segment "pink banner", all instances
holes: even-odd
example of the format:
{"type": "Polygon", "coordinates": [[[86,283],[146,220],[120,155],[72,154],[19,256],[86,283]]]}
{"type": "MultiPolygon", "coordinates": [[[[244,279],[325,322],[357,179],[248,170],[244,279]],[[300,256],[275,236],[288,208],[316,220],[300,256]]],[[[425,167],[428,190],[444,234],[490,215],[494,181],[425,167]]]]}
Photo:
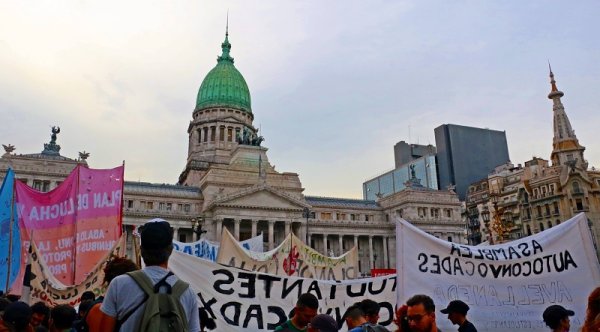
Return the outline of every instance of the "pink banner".
{"type": "Polygon", "coordinates": [[[16,202],[19,213],[19,223],[24,244],[23,253],[25,258],[30,236],[34,240],[40,253],[52,274],[61,282],[66,285],[80,284],[97,264],[114,245],[121,235],[121,221],[123,178],[124,167],[96,170],[78,166],[58,187],[47,193],[38,192],[20,181],[16,181],[16,202]]]}

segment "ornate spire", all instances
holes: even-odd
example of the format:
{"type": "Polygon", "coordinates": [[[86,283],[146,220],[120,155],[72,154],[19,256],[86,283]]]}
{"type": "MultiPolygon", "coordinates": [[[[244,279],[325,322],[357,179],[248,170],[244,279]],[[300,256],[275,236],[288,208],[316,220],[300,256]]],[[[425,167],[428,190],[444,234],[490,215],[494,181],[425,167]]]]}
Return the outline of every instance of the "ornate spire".
{"type": "Polygon", "coordinates": [[[560,98],[560,97],[564,96],[564,93],[558,90],[555,79],[554,80],[554,75],[551,68],[550,62],[548,62],[549,68],[551,88],[551,91],[548,96],[549,99],[552,99],[556,97],[560,98]]]}
{"type": "Polygon", "coordinates": [[[587,164],[584,159],[583,154],[585,148],[580,145],[566,113],[560,98],[565,94],[557,88],[553,73],[549,62],[549,66],[551,89],[548,98],[553,100],[553,128],[554,126],[553,149],[551,155],[551,159],[554,165],[564,165],[574,163],[583,168],[587,168],[587,164]]]}
{"type": "Polygon", "coordinates": [[[219,63],[223,61],[228,61],[232,63],[234,62],[234,60],[230,55],[231,45],[228,40],[228,14],[227,12],[226,27],[225,39],[224,41],[221,45],[222,49],[222,55],[218,57],[218,61],[219,63]]]}

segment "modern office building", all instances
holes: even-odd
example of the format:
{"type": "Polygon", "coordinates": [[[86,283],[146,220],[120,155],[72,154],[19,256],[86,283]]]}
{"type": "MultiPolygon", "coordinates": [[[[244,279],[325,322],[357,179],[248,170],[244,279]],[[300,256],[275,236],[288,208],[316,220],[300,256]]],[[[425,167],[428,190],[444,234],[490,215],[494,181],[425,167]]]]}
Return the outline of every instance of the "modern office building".
{"type": "Polygon", "coordinates": [[[395,169],[363,182],[363,198],[371,200],[384,197],[403,190],[410,175],[410,168],[414,166],[417,178],[421,179],[423,187],[438,190],[445,190],[450,189],[458,194],[460,200],[464,201],[468,188],[470,184],[485,177],[499,165],[509,162],[508,148],[505,132],[501,131],[450,124],[444,124],[435,129],[436,146],[428,145],[410,144],[404,141],[398,142],[394,147],[395,169]]]}
{"type": "Polygon", "coordinates": [[[470,127],[452,124],[445,124],[435,128],[435,135],[437,154],[439,188],[443,189],[453,186],[460,199],[464,200],[470,184],[484,178],[498,166],[510,161],[505,131],[494,130],[470,127]]]}

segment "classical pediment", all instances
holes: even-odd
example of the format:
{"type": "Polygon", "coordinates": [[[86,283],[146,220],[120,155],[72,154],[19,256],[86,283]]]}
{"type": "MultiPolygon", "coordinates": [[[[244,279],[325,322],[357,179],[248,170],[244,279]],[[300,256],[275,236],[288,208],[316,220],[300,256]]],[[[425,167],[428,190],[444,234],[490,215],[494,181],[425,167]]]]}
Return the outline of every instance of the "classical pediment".
{"type": "Polygon", "coordinates": [[[273,188],[265,184],[261,184],[247,188],[219,197],[210,203],[207,209],[219,206],[224,207],[249,208],[257,208],[269,210],[294,210],[298,211],[310,206],[305,201],[273,188]]]}

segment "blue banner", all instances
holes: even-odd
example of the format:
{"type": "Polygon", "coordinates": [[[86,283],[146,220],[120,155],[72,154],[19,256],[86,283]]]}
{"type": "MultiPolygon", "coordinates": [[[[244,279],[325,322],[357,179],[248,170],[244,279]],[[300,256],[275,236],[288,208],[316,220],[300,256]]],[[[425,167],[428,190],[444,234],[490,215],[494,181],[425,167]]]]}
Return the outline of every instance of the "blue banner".
{"type": "Polygon", "coordinates": [[[0,190],[0,290],[7,293],[7,285],[9,289],[16,279],[20,269],[21,257],[21,244],[20,233],[18,223],[17,211],[13,200],[14,192],[14,183],[15,179],[13,170],[9,169],[0,190]]]}

